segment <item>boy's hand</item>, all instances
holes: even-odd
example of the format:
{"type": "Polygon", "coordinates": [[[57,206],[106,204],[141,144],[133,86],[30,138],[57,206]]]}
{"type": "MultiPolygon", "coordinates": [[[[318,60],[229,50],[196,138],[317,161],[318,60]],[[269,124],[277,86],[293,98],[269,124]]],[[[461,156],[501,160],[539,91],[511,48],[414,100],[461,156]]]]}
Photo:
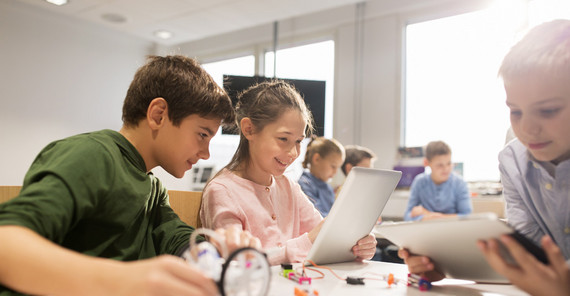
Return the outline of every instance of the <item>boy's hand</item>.
{"type": "Polygon", "coordinates": [[[414,207],[413,207],[410,213],[411,217],[415,217],[427,214],[430,212],[423,207],[424,206],[419,205],[414,207]]]}
{"type": "Polygon", "coordinates": [[[141,295],[216,295],[218,290],[214,282],[199,271],[180,258],[168,255],[138,261],[124,262],[109,259],[87,256],[64,248],[42,237],[35,232],[27,228],[19,226],[0,226],[0,283],[24,294],[39,295],[116,295],[120,296],[141,295]]]}
{"type": "Polygon", "coordinates": [[[111,273],[100,276],[104,277],[101,283],[109,289],[105,292],[104,290],[98,291],[110,295],[138,295],[218,295],[218,290],[213,280],[207,277],[200,271],[179,258],[168,255],[164,255],[155,258],[127,263],[118,263],[122,266],[115,269],[116,273],[111,273]]]}
{"type": "Polygon", "coordinates": [[[410,273],[419,275],[425,278],[430,281],[438,281],[446,277],[438,271],[434,270],[434,265],[428,257],[424,256],[413,255],[406,249],[400,249],[398,252],[398,256],[404,260],[405,264],[407,264],[410,273]]]}
{"type": "Polygon", "coordinates": [[[550,264],[546,265],[540,262],[509,235],[504,235],[499,238],[511,254],[518,265],[517,267],[507,263],[499,253],[499,243],[494,239],[486,241],[479,241],[478,246],[491,266],[499,273],[508,278],[512,284],[533,295],[548,295],[555,296],[570,295],[570,268],[566,263],[564,258],[560,251],[559,247],[554,244],[550,237],[545,235],[541,240],[541,244],[548,257],[550,264]]]}
{"type": "Polygon", "coordinates": [[[352,251],[359,261],[371,259],[374,255],[376,251],[376,247],[377,243],[375,236],[371,234],[368,235],[358,241],[355,246],[352,247],[352,251]]]}
{"type": "Polygon", "coordinates": [[[424,215],[421,220],[423,221],[425,220],[429,220],[442,218],[446,217],[446,215],[438,212],[430,212],[426,210],[429,213],[424,214],[424,215]]]}

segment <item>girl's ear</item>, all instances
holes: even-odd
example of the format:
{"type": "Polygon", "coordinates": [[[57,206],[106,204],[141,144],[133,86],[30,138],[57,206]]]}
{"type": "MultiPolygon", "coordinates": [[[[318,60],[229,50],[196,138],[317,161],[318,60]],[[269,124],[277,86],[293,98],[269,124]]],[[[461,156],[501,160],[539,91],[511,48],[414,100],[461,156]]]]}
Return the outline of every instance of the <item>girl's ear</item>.
{"type": "Polygon", "coordinates": [[[240,127],[242,134],[246,137],[249,141],[254,133],[254,127],[252,122],[250,118],[246,117],[244,117],[240,122],[240,127]]]}
{"type": "Polygon", "coordinates": [[[159,129],[165,123],[168,118],[168,105],[164,98],[158,97],[151,101],[147,110],[147,117],[146,117],[149,127],[153,130],[159,129]]]}

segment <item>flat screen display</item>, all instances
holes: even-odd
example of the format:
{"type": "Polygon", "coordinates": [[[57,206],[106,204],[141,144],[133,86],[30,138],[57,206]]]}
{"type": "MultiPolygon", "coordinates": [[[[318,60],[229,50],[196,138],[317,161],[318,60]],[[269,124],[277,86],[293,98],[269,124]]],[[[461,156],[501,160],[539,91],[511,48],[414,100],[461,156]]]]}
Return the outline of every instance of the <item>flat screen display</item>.
{"type": "MultiPolygon", "coordinates": [[[[324,136],[325,106],[326,81],[310,80],[288,79],[277,78],[293,85],[300,93],[312,114],[315,125],[315,132],[317,136],[324,136]]],[[[261,82],[273,80],[274,78],[258,76],[246,76],[224,75],[224,88],[230,97],[235,108],[238,94],[253,85],[261,82]]],[[[237,134],[237,131],[223,128],[222,133],[224,134],[237,134]]]]}

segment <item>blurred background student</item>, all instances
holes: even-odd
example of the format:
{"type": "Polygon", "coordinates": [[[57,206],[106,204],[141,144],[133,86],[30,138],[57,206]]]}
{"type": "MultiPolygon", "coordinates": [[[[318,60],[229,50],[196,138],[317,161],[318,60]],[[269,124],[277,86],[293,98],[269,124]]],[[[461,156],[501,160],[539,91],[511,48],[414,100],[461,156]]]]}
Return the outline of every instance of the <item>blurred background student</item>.
{"type": "MultiPolygon", "coordinates": [[[[359,167],[372,168],[373,164],[376,159],[376,155],[368,148],[356,145],[345,145],[345,158],[344,162],[341,167],[341,170],[346,178],[353,167],[359,167]]],[[[334,190],[337,196],[343,184],[337,186],[334,190]]]]}
{"type": "Polygon", "coordinates": [[[335,194],[331,185],[327,183],[337,172],[343,163],[345,155],[344,147],[339,142],[334,139],[327,139],[323,137],[319,137],[312,140],[308,145],[303,164],[304,170],[298,182],[305,193],[319,211],[323,217],[327,216],[335,200],[335,194]]]}
{"type": "Polygon", "coordinates": [[[451,160],[451,150],[449,146],[442,141],[431,141],[426,147],[424,165],[430,167],[431,173],[423,173],[417,176],[412,183],[410,190],[410,198],[404,216],[404,220],[426,220],[445,217],[470,214],[472,211],[472,205],[467,185],[463,179],[453,173],[453,166],[451,160]]]}

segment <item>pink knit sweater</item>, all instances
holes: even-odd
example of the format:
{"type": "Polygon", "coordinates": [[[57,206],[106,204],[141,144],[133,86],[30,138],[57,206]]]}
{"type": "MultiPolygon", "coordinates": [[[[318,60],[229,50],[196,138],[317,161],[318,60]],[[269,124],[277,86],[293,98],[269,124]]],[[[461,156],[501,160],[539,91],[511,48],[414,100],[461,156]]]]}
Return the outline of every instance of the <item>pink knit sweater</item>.
{"type": "Polygon", "coordinates": [[[211,181],[204,191],[200,216],[203,226],[214,229],[232,224],[240,224],[243,230],[247,230],[260,239],[263,247],[268,254],[268,259],[272,265],[288,262],[302,262],[308,254],[312,244],[308,237],[308,232],[312,229],[323,219],[320,214],[302,191],[299,185],[284,176],[274,177],[270,186],[263,186],[238,176],[226,169],[211,181]]]}

